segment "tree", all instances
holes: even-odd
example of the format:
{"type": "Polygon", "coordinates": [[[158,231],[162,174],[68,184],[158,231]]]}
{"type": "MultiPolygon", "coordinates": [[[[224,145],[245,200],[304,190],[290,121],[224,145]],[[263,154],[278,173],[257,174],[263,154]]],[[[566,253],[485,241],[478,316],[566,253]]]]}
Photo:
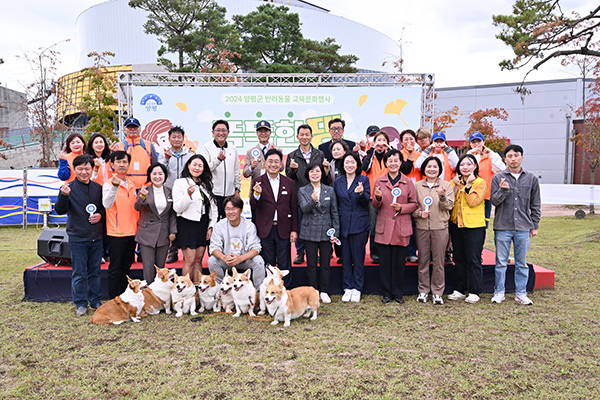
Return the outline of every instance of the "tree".
{"type": "Polygon", "coordinates": [[[239,35],[233,25],[227,22],[225,17],[226,9],[220,6],[213,0],[130,0],[129,5],[134,8],[138,8],[149,12],[148,19],[143,26],[146,33],[156,35],[159,41],[163,44],[158,51],[158,62],[163,65],[171,72],[200,72],[204,69],[211,68],[220,51],[239,47],[239,35]],[[177,63],[163,56],[170,53],[177,54],[177,63]],[[212,40],[213,46],[209,46],[212,40]]]}
{"type": "Polygon", "coordinates": [[[491,118],[493,118],[505,121],[508,119],[508,112],[503,108],[491,108],[493,109],[478,110],[470,114],[469,119],[469,128],[465,134],[466,141],[464,147],[468,147],[468,138],[472,132],[481,132],[485,139],[485,146],[499,153],[505,149],[509,143],[507,138],[499,135],[499,131],[494,126],[491,118]]]}
{"type": "Polygon", "coordinates": [[[34,75],[35,82],[26,86],[28,113],[30,124],[32,128],[30,136],[34,140],[39,141],[42,149],[42,157],[39,161],[41,167],[52,167],[55,157],[53,148],[57,141],[62,139],[67,127],[60,122],[63,116],[58,115],[57,108],[59,97],[58,93],[65,93],[54,79],[60,53],[55,48],[61,41],[52,45],[23,55],[22,58],[28,62],[34,75]]]}
{"type": "Polygon", "coordinates": [[[94,133],[99,132],[112,141],[118,140],[115,130],[114,118],[115,114],[112,107],[118,104],[114,96],[116,92],[116,79],[106,72],[106,66],[111,65],[107,57],[114,57],[114,53],[105,51],[101,53],[92,52],[88,54],[88,57],[93,58],[93,65],[81,71],[81,79],[89,82],[89,89],[82,99],[81,106],[89,118],[88,123],[85,127],[87,139],[94,133]]]}
{"type": "Polygon", "coordinates": [[[358,70],[353,66],[358,60],[358,57],[354,55],[341,55],[337,52],[341,49],[341,46],[335,43],[335,39],[328,38],[321,42],[309,39],[305,39],[306,56],[302,63],[305,68],[311,72],[316,73],[331,73],[335,72],[342,73],[354,73],[358,70]]]}
{"type": "Polygon", "coordinates": [[[502,32],[495,36],[511,47],[515,54],[515,59],[505,60],[500,63],[501,68],[511,70],[523,67],[534,61],[538,60],[531,69],[536,69],[553,58],[576,54],[600,57],[600,51],[593,48],[591,44],[598,41],[600,22],[600,5],[583,17],[575,14],[571,17],[567,17],[560,4],[560,0],[516,0],[511,15],[493,15],[493,25],[502,27],[502,32]]]}
{"type": "Polygon", "coordinates": [[[303,36],[300,29],[300,23],[298,14],[288,12],[289,8],[285,6],[276,7],[271,4],[262,4],[256,10],[245,15],[234,15],[233,20],[240,32],[242,44],[241,57],[238,64],[244,71],[297,73],[308,72],[301,64],[307,54],[303,36]]]}
{"type": "MultiPolygon", "coordinates": [[[[459,106],[455,106],[450,109],[442,112],[436,113],[433,119],[433,132],[441,131],[444,132],[452,126],[457,122],[459,116],[463,114],[459,110],[459,106]]],[[[437,97],[437,94],[434,96],[437,97]]]]}

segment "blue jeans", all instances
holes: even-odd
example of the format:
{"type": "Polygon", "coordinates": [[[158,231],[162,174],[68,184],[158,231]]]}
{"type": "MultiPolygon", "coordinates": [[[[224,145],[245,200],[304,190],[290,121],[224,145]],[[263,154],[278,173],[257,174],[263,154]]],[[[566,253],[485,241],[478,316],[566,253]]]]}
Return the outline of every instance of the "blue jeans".
{"type": "Polygon", "coordinates": [[[102,253],[103,255],[103,241],[101,240],[80,242],[70,237],[69,245],[71,257],[72,274],[71,283],[72,297],[73,301],[77,307],[87,307],[88,301],[92,305],[100,304],[101,292],[101,280],[100,276],[102,253]]]}
{"type": "Polygon", "coordinates": [[[515,271],[515,280],[516,294],[527,294],[526,288],[528,280],[529,268],[526,263],[526,256],[530,242],[530,231],[517,231],[495,230],[494,238],[496,249],[495,284],[494,293],[505,293],[505,284],[507,265],[512,241],[514,244],[515,271]]]}

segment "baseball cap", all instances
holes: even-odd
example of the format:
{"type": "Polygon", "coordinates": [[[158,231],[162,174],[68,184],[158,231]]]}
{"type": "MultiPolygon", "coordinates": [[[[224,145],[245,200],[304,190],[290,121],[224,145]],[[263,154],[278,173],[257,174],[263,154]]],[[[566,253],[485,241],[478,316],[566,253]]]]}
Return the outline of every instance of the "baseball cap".
{"type": "Polygon", "coordinates": [[[446,140],[446,135],[443,133],[445,132],[437,131],[432,135],[431,140],[432,142],[436,140],[437,139],[443,139],[445,142],[446,140]]]}
{"type": "Polygon", "coordinates": [[[141,126],[139,121],[135,118],[131,117],[125,120],[124,125],[125,127],[133,125],[134,126],[139,127],[141,126]]]}
{"type": "Polygon", "coordinates": [[[474,141],[472,140],[478,139],[482,141],[485,141],[485,138],[482,133],[477,131],[472,133],[469,138],[469,142],[474,141]]]}
{"type": "Polygon", "coordinates": [[[367,136],[370,136],[380,131],[380,129],[379,127],[375,125],[372,125],[367,128],[366,133],[367,136]]]}

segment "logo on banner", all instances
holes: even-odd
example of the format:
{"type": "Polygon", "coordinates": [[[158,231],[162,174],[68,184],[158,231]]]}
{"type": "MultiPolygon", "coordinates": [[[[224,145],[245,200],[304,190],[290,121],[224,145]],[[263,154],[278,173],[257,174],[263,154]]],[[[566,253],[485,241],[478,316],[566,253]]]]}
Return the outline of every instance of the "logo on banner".
{"type": "Polygon", "coordinates": [[[153,93],[148,93],[143,96],[140,101],[140,105],[144,106],[147,112],[151,111],[156,112],[158,108],[158,106],[163,104],[162,99],[157,95],[153,93]]]}

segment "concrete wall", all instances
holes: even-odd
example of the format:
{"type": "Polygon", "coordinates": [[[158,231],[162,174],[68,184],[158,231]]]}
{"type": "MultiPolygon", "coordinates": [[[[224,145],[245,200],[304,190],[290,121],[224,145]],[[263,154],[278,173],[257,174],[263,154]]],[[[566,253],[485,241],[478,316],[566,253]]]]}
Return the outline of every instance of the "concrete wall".
{"type": "Polygon", "coordinates": [[[533,92],[522,100],[520,95],[514,92],[519,83],[507,84],[435,89],[438,94],[436,102],[436,113],[458,106],[462,115],[454,126],[446,131],[449,140],[464,140],[464,135],[468,128],[468,116],[475,111],[488,108],[502,107],[509,113],[508,121],[492,120],[501,135],[508,137],[512,143],[521,145],[524,150],[524,168],[537,174],[541,183],[550,183],[554,184],[571,183],[571,166],[573,150],[572,143],[567,143],[567,135],[571,136],[572,126],[568,119],[573,109],[581,104],[581,80],[575,79],[527,83],[527,88],[533,92]],[[565,171],[568,178],[565,183],[565,171]]]}
{"type": "MultiPolygon", "coordinates": [[[[20,146],[12,149],[2,151],[1,154],[7,157],[7,159],[0,158],[0,169],[20,169],[26,167],[30,168],[38,166],[40,160],[42,156],[41,144],[33,144],[24,147],[20,146]]],[[[54,145],[53,152],[54,156],[53,159],[58,160],[58,155],[60,151],[60,143],[54,145]]]]}

